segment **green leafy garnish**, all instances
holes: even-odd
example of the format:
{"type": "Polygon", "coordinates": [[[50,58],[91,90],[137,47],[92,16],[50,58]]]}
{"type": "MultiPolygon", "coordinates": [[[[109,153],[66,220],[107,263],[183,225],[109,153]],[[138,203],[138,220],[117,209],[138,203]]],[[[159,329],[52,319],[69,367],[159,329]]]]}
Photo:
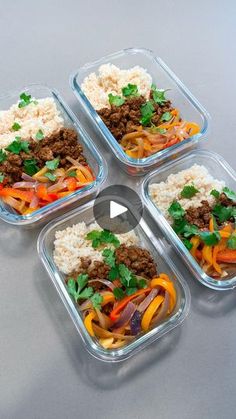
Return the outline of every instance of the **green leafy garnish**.
{"type": "Polygon", "coordinates": [[[94,293],[91,297],[90,299],[94,308],[100,310],[101,308],[101,304],[103,301],[103,296],[99,293],[94,293]]]}
{"type": "Polygon", "coordinates": [[[0,183],[3,183],[3,181],[5,177],[5,176],[1,171],[0,174],[0,183]]]}
{"type": "Polygon", "coordinates": [[[186,223],[185,227],[184,225],[183,234],[185,238],[186,236],[186,238],[190,237],[194,235],[198,235],[199,233],[199,231],[197,227],[198,226],[194,226],[196,225],[186,223]]]}
{"type": "Polygon", "coordinates": [[[114,250],[110,249],[109,250],[108,248],[103,250],[102,255],[104,258],[104,262],[111,267],[115,267],[115,254],[114,250]]]}
{"type": "Polygon", "coordinates": [[[227,247],[231,249],[236,249],[236,233],[233,233],[230,237],[227,242],[227,247]]]}
{"type": "Polygon", "coordinates": [[[57,177],[56,175],[50,172],[47,173],[46,172],[44,176],[48,178],[49,180],[53,182],[56,181],[57,177]]]}
{"type": "Polygon", "coordinates": [[[182,207],[177,201],[173,201],[169,208],[168,207],[168,212],[173,219],[178,219],[182,218],[185,214],[185,210],[182,207]]]}
{"type": "Polygon", "coordinates": [[[76,170],[73,170],[71,171],[66,175],[69,177],[77,177],[76,170]]]}
{"type": "Polygon", "coordinates": [[[73,278],[69,278],[67,284],[67,289],[70,295],[74,297],[75,298],[77,292],[76,289],[76,282],[73,278]]]}
{"type": "Polygon", "coordinates": [[[87,299],[93,296],[93,288],[91,287],[84,287],[87,285],[88,281],[88,275],[86,274],[81,274],[77,276],[76,280],[72,279],[74,278],[69,278],[67,284],[67,289],[70,295],[72,295],[77,302],[80,299],[87,299]]]}
{"type": "Polygon", "coordinates": [[[116,95],[114,95],[110,93],[108,96],[110,105],[114,105],[118,107],[124,104],[125,103],[125,99],[120,96],[116,95]]]}
{"type": "Polygon", "coordinates": [[[150,124],[152,116],[153,116],[155,110],[153,105],[151,101],[147,101],[146,103],[141,105],[140,109],[141,113],[141,118],[140,123],[144,126],[150,124]]]}
{"type": "Polygon", "coordinates": [[[164,112],[161,117],[160,120],[160,121],[164,121],[167,122],[171,120],[172,119],[172,115],[171,112],[164,112]]]}
{"type": "Polygon", "coordinates": [[[153,101],[159,105],[165,104],[164,103],[168,100],[165,98],[165,94],[166,90],[158,90],[156,86],[157,85],[152,84],[151,88],[152,92],[153,101]]]}
{"type": "Polygon", "coordinates": [[[174,223],[173,223],[172,227],[176,234],[179,235],[183,233],[186,225],[187,225],[187,221],[183,218],[178,218],[180,219],[175,219],[174,223]]]}
{"type": "Polygon", "coordinates": [[[226,221],[231,218],[232,215],[233,217],[232,211],[232,207],[226,207],[220,204],[216,204],[213,208],[212,213],[213,213],[215,217],[217,217],[220,223],[222,223],[226,221]]]}
{"type": "Polygon", "coordinates": [[[126,294],[129,296],[137,292],[137,288],[135,287],[131,287],[126,289],[126,294]]]}
{"type": "Polygon", "coordinates": [[[88,274],[79,274],[77,277],[76,282],[77,280],[78,288],[78,292],[79,292],[87,285],[88,281],[88,274]]]}
{"type": "Polygon", "coordinates": [[[0,150],[0,163],[4,162],[7,158],[7,154],[1,149],[0,150]]]}
{"type": "Polygon", "coordinates": [[[39,129],[35,136],[36,139],[40,141],[40,140],[44,139],[44,135],[42,130],[40,129],[39,129]]]}
{"type": "Polygon", "coordinates": [[[236,201],[236,194],[232,189],[231,191],[228,187],[224,187],[223,190],[224,193],[227,197],[228,198],[233,201],[236,201]]]}
{"type": "Polygon", "coordinates": [[[116,287],[115,289],[114,287],[113,293],[116,299],[119,300],[123,299],[125,295],[124,290],[123,292],[122,288],[116,287]]]}
{"type": "Polygon", "coordinates": [[[123,88],[122,87],[122,92],[123,96],[127,97],[132,96],[136,96],[140,95],[138,93],[138,89],[137,85],[131,84],[129,83],[128,85],[123,88]]]}
{"type": "Polygon", "coordinates": [[[93,293],[94,292],[92,287],[86,287],[88,288],[84,288],[83,291],[80,292],[77,296],[77,300],[82,299],[87,299],[91,297],[92,297],[93,293]]]}
{"type": "Polygon", "coordinates": [[[123,264],[119,264],[118,266],[119,272],[119,278],[122,284],[127,288],[132,287],[136,287],[137,285],[137,280],[134,274],[129,270],[127,266],[123,264]]]}
{"type": "Polygon", "coordinates": [[[17,131],[21,129],[21,125],[19,123],[15,122],[14,123],[12,126],[12,130],[15,131],[17,131]]]}
{"type": "Polygon", "coordinates": [[[113,245],[115,246],[113,247],[118,247],[120,244],[119,240],[117,238],[113,233],[108,230],[104,230],[100,231],[96,230],[92,230],[94,231],[89,232],[86,237],[88,240],[92,240],[92,246],[95,248],[99,247],[102,244],[109,243],[113,245]]]}
{"type": "Polygon", "coordinates": [[[139,279],[137,284],[139,289],[147,288],[147,284],[146,280],[142,278],[143,279],[139,279]]]}
{"type": "Polygon", "coordinates": [[[16,138],[10,145],[6,147],[6,150],[11,152],[15,154],[19,154],[21,150],[21,144],[20,137],[16,137],[16,138]]]}
{"type": "Polygon", "coordinates": [[[195,194],[199,192],[200,191],[193,186],[195,185],[185,185],[183,189],[180,194],[182,198],[192,198],[195,194]]]}
{"type": "Polygon", "coordinates": [[[21,141],[21,151],[24,151],[25,153],[29,153],[29,142],[27,141],[21,141]]]}
{"type": "Polygon", "coordinates": [[[36,100],[32,100],[31,97],[31,95],[27,95],[27,94],[23,92],[20,96],[20,100],[21,99],[19,103],[18,102],[18,107],[21,108],[25,107],[29,105],[31,103],[37,104],[38,102],[36,100]]]}
{"type": "Polygon", "coordinates": [[[46,162],[46,164],[45,164],[48,169],[53,171],[54,170],[58,167],[59,163],[59,158],[56,158],[52,160],[46,162]]]}
{"type": "Polygon", "coordinates": [[[191,249],[193,246],[193,244],[187,239],[185,238],[182,240],[185,246],[188,250],[192,250],[191,249]]]}
{"type": "Polygon", "coordinates": [[[114,267],[112,267],[108,275],[108,277],[111,281],[115,281],[114,280],[119,278],[119,269],[117,265],[114,267]]]}
{"type": "Polygon", "coordinates": [[[219,199],[220,195],[220,192],[215,189],[214,189],[209,193],[217,199],[219,199]]]}
{"type": "Polygon", "coordinates": [[[221,239],[220,233],[217,231],[211,232],[207,232],[203,231],[205,232],[200,232],[199,235],[202,240],[206,245],[211,246],[215,246],[221,239]]]}
{"type": "Polygon", "coordinates": [[[30,176],[32,176],[39,171],[39,168],[38,168],[36,159],[27,159],[25,160],[24,161],[24,169],[25,173],[26,173],[30,176]]]}

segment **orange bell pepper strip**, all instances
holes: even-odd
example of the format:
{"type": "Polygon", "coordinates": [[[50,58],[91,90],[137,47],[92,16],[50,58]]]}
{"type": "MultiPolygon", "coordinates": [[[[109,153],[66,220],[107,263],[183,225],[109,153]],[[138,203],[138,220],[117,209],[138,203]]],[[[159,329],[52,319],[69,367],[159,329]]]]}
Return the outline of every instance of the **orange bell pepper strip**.
{"type": "Polygon", "coordinates": [[[212,246],[210,246],[204,245],[203,249],[202,250],[202,256],[205,261],[209,264],[209,267],[212,266],[213,260],[213,256],[212,252],[213,252],[212,246]]]}
{"type": "Polygon", "coordinates": [[[91,312],[86,316],[84,320],[84,324],[88,332],[91,336],[95,336],[95,334],[93,328],[92,321],[96,318],[97,314],[96,313],[92,311],[93,312],[91,312]]]}
{"type": "Polygon", "coordinates": [[[143,315],[141,323],[141,328],[145,331],[147,331],[150,325],[152,319],[157,310],[163,302],[164,301],[164,297],[159,295],[157,295],[149,305],[143,315]]]}
{"type": "Polygon", "coordinates": [[[144,294],[142,293],[147,293],[151,291],[151,288],[144,288],[146,289],[141,289],[136,292],[133,294],[122,299],[112,311],[109,316],[112,321],[114,321],[118,319],[119,318],[119,314],[122,309],[124,309],[127,304],[138,296],[144,294]]]}
{"type": "Polygon", "coordinates": [[[77,182],[75,178],[73,177],[69,177],[64,180],[66,181],[64,181],[67,187],[68,191],[75,191],[77,186],[77,182]]]}
{"type": "Polygon", "coordinates": [[[187,122],[184,127],[185,129],[190,130],[189,135],[191,136],[196,134],[200,132],[200,127],[197,123],[191,122],[187,122]]]}
{"type": "Polygon", "coordinates": [[[227,249],[220,251],[217,255],[217,260],[218,262],[227,263],[236,263],[236,250],[234,249],[227,249]]]}
{"type": "Polygon", "coordinates": [[[23,201],[30,203],[33,197],[33,191],[25,191],[18,189],[8,187],[10,188],[4,188],[0,190],[0,197],[7,197],[9,196],[15,198],[20,199],[23,201]]]}
{"type": "Polygon", "coordinates": [[[157,277],[152,279],[150,284],[151,288],[160,287],[161,287],[169,293],[170,297],[170,310],[172,311],[175,306],[176,302],[176,291],[173,282],[172,282],[169,280],[164,279],[160,277],[157,277]]]}
{"type": "Polygon", "coordinates": [[[212,216],[209,223],[209,230],[210,232],[214,232],[214,220],[212,216]]]}
{"type": "Polygon", "coordinates": [[[192,256],[196,258],[196,252],[198,247],[200,243],[200,238],[199,236],[195,236],[191,238],[190,241],[193,246],[192,247],[190,251],[190,252],[192,255],[192,256]]]}

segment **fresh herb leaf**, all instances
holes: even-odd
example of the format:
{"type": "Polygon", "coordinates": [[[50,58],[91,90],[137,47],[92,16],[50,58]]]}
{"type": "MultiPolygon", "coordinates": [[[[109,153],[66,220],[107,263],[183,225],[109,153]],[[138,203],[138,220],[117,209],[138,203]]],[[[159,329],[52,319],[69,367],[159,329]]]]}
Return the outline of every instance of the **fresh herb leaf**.
{"type": "Polygon", "coordinates": [[[168,212],[173,219],[178,219],[182,218],[185,214],[185,211],[182,207],[179,202],[175,201],[174,200],[168,209],[168,212]]]}
{"type": "Polygon", "coordinates": [[[7,158],[7,154],[1,149],[0,150],[0,163],[4,162],[7,158]]]}
{"type": "Polygon", "coordinates": [[[227,197],[228,198],[233,201],[236,201],[236,194],[232,189],[231,191],[228,187],[224,187],[223,190],[224,193],[227,197]]]}
{"type": "Polygon", "coordinates": [[[227,242],[227,247],[231,249],[236,249],[236,233],[233,233],[230,237],[227,242]]]}
{"type": "Polygon", "coordinates": [[[131,271],[123,264],[119,264],[118,266],[120,278],[121,283],[126,287],[129,287],[130,285],[131,280],[133,275],[131,271]]]}
{"type": "Polygon", "coordinates": [[[96,231],[98,230],[94,230],[89,233],[88,233],[86,237],[88,240],[92,240],[92,246],[95,248],[99,247],[100,245],[105,243],[109,243],[114,245],[114,247],[118,247],[120,244],[120,243],[116,236],[108,230],[96,231]]]}
{"type": "Polygon", "coordinates": [[[139,279],[137,284],[139,289],[147,288],[147,283],[145,279],[139,279]]]}
{"type": "Polygon", "coordinates": [[[140,110],[141,114],[141,118],[140,123],[144,126],[150,124],[152,116],[153,116],[155,110],[153,105],[151,101],[147,101],[146,103],[141,105],[140,110]]]}
{"type": "Polygon", "coordinates": [[[59,158],[56,158],[52,160],[46,162],[46,164],[45,164],[48,169],[50,170],[54,170],[58,167],[59,163],[59,158]]]}
{"type": "Polygon", "coordinates": [[[19,123],[15,122],[14,123],[12,126],[12,130],[15,131],[17,131],[21,129],[21,125],[19,123]]]}
{"type": "Polygon", "coordinates": [[[30,176],[32,176],[39,171],[39,168],[38,168],[36,159],[27,159],[25,160],[24,161],[24,169],[25,173],[26,173],[30,176]]]}
{"type": "Polygon", "coordinates": [[[226,207],[220,204],[216,204],[213,208],[212,212],[214,216],[218,218],[219,222],[222,223],[226,221],[231,218],[232,214],[232,207],[226,207]]]}
{"type": "Polygon", "coordinates": [[[109,272],[108,277],[111,281],[115,281],[114,280],[119,278],[119,270],[118,266],[114,266],[116,267],[112,267],[110,271],[109,272]]]}
{"type": "Polygon", "coordinates": [[[94,292],[92,287],[86,287],[88,288],[84,288],[84,290],[79,293],[77,293],[76,298],[76,300],[83,299],[88,299],[93,296],[93,292],[94,292]]]}
{"type": "Polygon", "coordinates": [[[115,289],[114,287],[113,293],[116,299],[119,300],[123,299],[125,295],[124,290],[123,292],[122,288],[116,287],[115,289]]]}
{"type": "Polygon", "coordinates": [[[74,170],[70,171],[67,175],[69,177],[77,177],[77,175],[76,170],[74,170]]]}
{"type": "Polygon", "coordinates": [[[70,295],[74,297],[75,299],[76,297],[77,292],[76,287],[76,283],[74,279],[73,278],[69,278],[67,284],[67,289],[70,295]]]}
{"type": "Polygon", "coordinates": [[[193,246],[193,245],[189,240],[184,238],[183,240],[182,240],[185,246],[188,250],[191,250],[193,246]]]}
{"type": "Polygon", "coordinates": [[[32,95],[27,95],[27,94],[23,92],[20,96],[20,100],[21,99],[19,103],[18,102],[18,107],[21,108],[22,108],[29,105],[29,104],[33,102],[34,104],[35,102],[38,103],[36,101],[32,101],[31,96],[32,95]]]}
{"type": "Polygon", "coordinates": [[[126,289],[126,294],[129,296],[135,293],[136,291],[137,293],[137,288],[135,287],[131,287],[126,289]]]}
{"type": "Polygon", "coordinates": [[[5,176],[1,171],[0,174],[0,183],[3,183],[3,181],[5,177],[5,176]]]}
{"type": "Polygon", "coordinates": [[[16,137],[16,138],[10,145],[6,147],[6,150],[11,152],[15,154],[19,154],[21,150],[21,144],[20,137],[16,137]]]}
{"type": "Polygon", "coordinates": [[[199,192],[200,191],[193,186],[195,185],[185,185],[183,189],[180,194],[182,198],[191,198],[199,192]]]}
{"type": "Polygon", "coordinates": [[[155,103],[159,105],[163,105],[167,100],[165,97],[165,90],[158,90],[156,87],[156,89],[152,91],[152,96],[155,103]]]}
{"type": "Polygon", "coordinates": [[[161,117],[160,120],[161,121],[167,122],[171,120],[172,119],[172,115],[171,112],[164,112],[161,117]]]}
{"type": "Polygon", "coordinates": [[[216,199],[219,199],[220,195],[220,192],[215,189],[213,189],[210,193],[210,195],[214,196],[216,199]]]}
{"type": "Polygon", "coordinates": [[[125,103],[125,99],[120,96],[116,95],[114,95],[110,93],[108,96],[110,105],[113,105],[118,107],[124,104],[125,103]]]}
{"type": "Polygon", "coordinates": [[[29,153],[29,142],[27,141],[21,141],[21,151],[24,151],[25,153],[29,153]]]}
{"type": "Polygon", "coordinates": [[[206,245],[211,246],[215,246],[221,239],[220,233],[217,231],[211,232],[207,232],[203,231],[205,232],[200,232],[199,235],[200,237],[206,245]]]}
{"type": "Polygon", "coordinates": [[[35,136],[36,140],[40,140],[39,141],[43,139],[44,139],[44,135],[42,130],[40,129],[39,129],[35,136]]]}
{"type": "Polygon", "coordinates": [[[187,226],[187,221],[183,218],[179,218],[181,219],[175,219],[175,220],[172,226],[173,229],[177,235],[181,235],[184,231],[186,224],[187,226]]]}
{"type": "Polygon", "coordinates": [[[138,93],[138,89],[137,85],[131,84],[129,83],[128,85],[123,88],[122,87],[122,92],[123,96],[127,97],[132,96],[136,96],[140,95],[138,93]]]}
{"type": "Polygon", "coordinates": [[[56,175],[50,172],[49,172],[44,175],[44,176],[48,178],[49,180],[53,182],[56,181],[57,177],[56,175]]]}
{"type": "Polygon", "coordinates": [[[103,296],[99,293],[94,293],[90,299],[94,308],[99,310],[101,309],[101,305],[103,301],[103,296]]]}
{"type": "Polygon", "coordinates": [[[104,262],[111,267],[115,267],[115,254],[114,250],[110,249],[109,250],[108,248],[103,250],[102,255],[104,258],[104,262]]]}
{"type": "Polygon", "coordinates": [[[183,233],[184,237],[188,238],[189,237],[190,237],[194,235],[198,235],[199,234],[199,230],[198,230],[197,226],[196,226],[192,224],[187,224],[184,226],[183,233]]]}
{"type": "Polygon", "coordinates": [[[79,292],[87,285],[88,281],[88,274],[79,274],[76,279],[76,281],[78,285],[78,292],[79,292]]]}

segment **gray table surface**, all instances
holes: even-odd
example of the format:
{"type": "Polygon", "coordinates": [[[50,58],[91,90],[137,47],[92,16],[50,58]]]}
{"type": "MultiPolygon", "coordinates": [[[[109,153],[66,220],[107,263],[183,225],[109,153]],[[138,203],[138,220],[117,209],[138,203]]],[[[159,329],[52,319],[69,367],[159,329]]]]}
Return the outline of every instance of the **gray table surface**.
{"type": "MultiPolygon", "coordinates": [[[[58,295],[38,258],[36,250],[36,241],[39,230],[28,232],[0,223],[0,393],[0,418],[5,419],[64,419],[76,417],[91,419],[143,418],[180,419],[235,419],[236,400],[235,395],[236,373],[235,353],[236,345],[236,325],[235,292],[216,293],[198,284],[177,257],[176,262],[188,282],[193,297],[189,316],[183,325],[135,357],[121,364],[111,365],[102,363],[92,358],[86,351],[58,295]]],[[[138,187],[139,180],[131,180],[121,172],[116,162],[101,145],[101,138],[85,120],[68,85],[68,75],[78,66],[124,47],[141,46],[149,48],[162,57],[204,105],[212,116],[211,132],[204,146],[223,155],[230,164],[234,165],[236,120],[235,116],[236,28],[235,22],[236,4],[234,0],[222,2],[210,0],[186,1],[143,1],[137,0],[103,1],[80,0],[54,1],[0,0],[0,46],[1,56],[0,93],[34,82],[42,81],[57,88],[84,123],[90,134],[105,155],[110,167],[108,183],[119,176],[119,181],[138,187]]]]}

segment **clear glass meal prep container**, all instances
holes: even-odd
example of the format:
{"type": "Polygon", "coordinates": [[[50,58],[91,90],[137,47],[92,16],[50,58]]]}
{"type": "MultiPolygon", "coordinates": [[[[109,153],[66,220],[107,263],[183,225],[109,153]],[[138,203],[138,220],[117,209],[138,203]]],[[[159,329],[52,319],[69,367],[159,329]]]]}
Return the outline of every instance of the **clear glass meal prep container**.
{"type": "Polygon", "coordinates": [[[152,51],[146,49],[128,48],[102,58],[94,62],[88,63],[81,67],[74,73],[70,76],[70,84],[76,96],[90,118],[95,124],[100,131],[110,149],[126,172],[131,175],[142,175],[159,165],[164,161],[175,158],[180,153],[182,153],[197,145],[199,141],[207,131],[209,120],[209,116],[204,108],[177,77],[168,67],[161,58],[155,56],[152,51]],[[99,67],[106,63],[111,63],[123,69],[128,69],[137,65],[141,66],[148,71],[157,87],[170,90],[166,95],[172,102],[175,107],[179,108],[182,117],[187,120],[198,123],[201,127],[199,133],[182,142],[146,158],[142,159],[135,159],[128,156],[123,150],[104,123],[81,89],[82,83],[86,76],[93,72],[97,72],[99,67]]]}
{"type": "Polygon", "coordinates": [[[194,275],[201,283],[210,288],[217,290],[228,290],[236,287],[236,274],[228,279],[218,280],[212,278],[206,274],[179,238],[156,205],[153,202],[149,193],[149,186],[154,183],[166,182],[167,177],[171,174],[175,174],[196,164],[205,166],[211,175],[216,179],[225,181],[226,186],[236,191],[236,173],[224,159],[219,155],[213,152],[205,150],[197,150],[179,158],[173,162],[166,163],[162,167],[147,175],[142,184],[142,196],[150,213],[162,231],[168,243],[176,249],[194,275]]]}
{"type": "Polygon", "coordinates": [[[62,230],[75,224],[83,221],[88,225],[95,221],[93,213],[93,201],[86,204],[82,207],[74,210],[65,216],[61,216],[56,220],[49,223],[41,232],[38,239],[38,253],[60,296],[72,319],[82,339],[85,346],[90,354],[103,361],[112,362],[121,361],[136,353],[180,324],[186,317],[189,309],[190,301],[190,293],[187,285],[171,261],[161,243],[152,234],[146,223],[142,219],[138,226],[134,229],[135,233],[139,236],[142,246],[148,249],[152,254],[157,264],[159,272],[166,272],[175,282],[177,294],[177,300],[176,307],[173,313],[170,317],[154,328],[127,345],[119,349],[109,350],[102,348],[95,339],[90,336],[85,327],[78,307],[71,297],[68,293],[65,284],[65,276],[60,273],[53,260],[53,253],[55,233],[58,230],[62,230]]]}
{"type": "Polygon", "coordinates": [[[105,180],[107,175],[107,166],[105,161],[87,133],[82,127],[76,117],[56,90],[48,87],[45,85],[33,84],[16,91],[0,96],[0,111],[9,109],[12,104],[17,103],[19,96],[23,91],[37,99],[41,98],[52,97],[64,120],[64,126],[75,129],[79,135],[79,141],[83,147],[84,153],[93,172],[96,178],[94,182],[89,185],[34,212],[28,215],[20,215],[12,208],[0,199],[0,219],[1,219],[11,224],[22,226],[34,226],[49,220],[54,217],[56,210],[59,214],[65,211],[66,207],[70,206],[70,208],[76,205],[80,205],[97,194],[102,184],[105,180]]]}

